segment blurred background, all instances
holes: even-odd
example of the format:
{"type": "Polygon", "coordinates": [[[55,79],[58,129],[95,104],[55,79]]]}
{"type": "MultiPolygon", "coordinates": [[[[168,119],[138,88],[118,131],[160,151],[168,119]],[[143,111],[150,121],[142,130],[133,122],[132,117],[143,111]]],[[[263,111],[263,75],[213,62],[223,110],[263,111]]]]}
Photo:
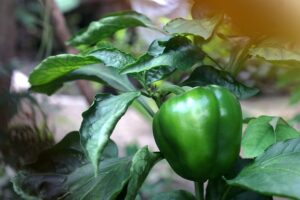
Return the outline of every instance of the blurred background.
{"type": "MultiPolygon", "coordinates": [[[[126,10],[133,10],[143,13],[159,26],[176,17],[191,18],[192,1],[184,0],[1,0],[0,7],[0,199],[17,199],[13,191],[9,180],[22,165],[35,159],[40,151],[51,146],[61,139],[68,132],[79,129],[82,118],[81,113],[87,109],[96,93],[105,92],[110,92],[110,89],[95,83],[80,81],[68,83],[57,93],[51,97],[39,94],[34,94],[29,92],[28,76],[34,67],[46,57],[63,53],[76,53],[76,49],[66,46],[64,42],[77,32],[88,26],[91,21],[97,20],[102,16],[111,12],[126,10]]],[[[296,127],[300,120],[300,85],[299,70],[295,68],[284,68],[256,59],[251,59],[243,69],[238,78],[247,85],[258,87],[262,91],[258,96],[241,102],[245,116],[257,116],[264,115],[281,116],[296,127]]],[[[118,145],[120,149],[120,155],[131,155],[140,147],[147,145],[153,150],[157,149],[152,137],[151,121],[136,109],[131,108],[118,124],[112,138],[118,145]]],[[[137,56],[142,55],[153,40],[162,36],[157,32],[140,28],[119,31],[109,40],[116,46],[137,56]]],[[[193,191],[193,184],[177,176],[163,161],[154,169],[143,188],[143,195],[146,197],[155,191],[167,191],[173,188],[181,188],[193,191]]],[[[222,49],[214,50],[213,46],[223,44],[219,41],[214,41],[208,50],[216,57],[222,58],[228,56],[228,47],[225,43],[222,49]]]]}

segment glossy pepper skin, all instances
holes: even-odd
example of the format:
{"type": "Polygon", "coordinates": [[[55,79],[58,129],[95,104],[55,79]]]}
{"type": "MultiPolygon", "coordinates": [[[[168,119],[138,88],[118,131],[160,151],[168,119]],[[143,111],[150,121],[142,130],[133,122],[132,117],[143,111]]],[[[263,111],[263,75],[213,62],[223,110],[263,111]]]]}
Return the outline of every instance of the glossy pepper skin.
{"type": "Polygon", "coordinates": [[[240,104],[234,95],[225,88],[218,86],[209,86],[205,87],[196,87],[182,94],[171,98],[163,103],[159,111],[155,114],[153,122],[153,129],[155,141],[161,152],[175,172],[184,178],[195,181],[204,181],[221,175],[227,172],[233,165],[239,154],[241,141],[242,125],[242,114],[240,104]]]}

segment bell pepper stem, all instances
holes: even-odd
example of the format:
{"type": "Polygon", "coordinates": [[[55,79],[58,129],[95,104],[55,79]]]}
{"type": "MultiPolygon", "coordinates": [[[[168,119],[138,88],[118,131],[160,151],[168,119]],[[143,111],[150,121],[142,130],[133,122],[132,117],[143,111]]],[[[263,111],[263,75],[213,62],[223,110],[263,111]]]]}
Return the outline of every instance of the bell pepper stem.
{"type": "Polygon", "coordinates": [[[194,182],[195,191],[196,199],[199,200],[204,200],[204,186],[202,185],[205,185],[201,182],[194,182]]]}

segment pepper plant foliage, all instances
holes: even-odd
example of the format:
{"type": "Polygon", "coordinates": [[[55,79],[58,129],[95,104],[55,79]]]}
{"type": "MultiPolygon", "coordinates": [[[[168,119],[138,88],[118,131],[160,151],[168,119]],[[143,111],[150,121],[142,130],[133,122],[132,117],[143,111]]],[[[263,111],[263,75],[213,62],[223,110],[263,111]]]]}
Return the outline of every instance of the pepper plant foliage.
{"type": "MultiPolygon", "coordinates": [[[[154,165],[165,157],[159,152],[150,152],[147,147],[140,148],[133,156],[119,157],[117,146],[110,138],[115,126],[133,102],[138,103],[153,118],[155,110],[148,105],[149,97],[155,101],[158,109],[166,99],[192,87],[211,85],[217,85],[227,88],[239,99],[249,98],[257,94],[258,90],[239,82],[236,78],[247,59],[259,57],[272,62],[288,64],[299,64],[300,56],[293,53],[289,53],[276,46],[265,46],[263,42],[244,36],[233,39],[224,26],[226,19],[221,16],[207,17],[193,20],[183,19],[175,19],[166,24],[163,29],[158,28],[145,16],[137,12],[129,11],[108,15],[90,25],[85,31],[74,36],[68,43],[82,50],[78,55],[66,54],[48,57],[36,67],[30,76],[31,90],[50,95],[57,91],[66,82],[81,79],[98,82],[109,86],[117,90],[117,95],[109,94],[98,94],[89,109],[83,113],[83,119],[80,130],[67,134],[65,138],[53,147],[42,153],[34,163],[25,166],[12,180],[16,192],[24,199],[106,199],[124,199],[129,200],[140,199],[139,190],[154,165]],[[143,27],[161,32],[164,36],[155,40],[143,55],[136,57],[102,42],[119,30],[133,27],[143,27]],[[228,56],[228,63],[213,58],[210,53],[218,48],[220,38],[233,45],[228,56]],[[138,84],[133,85],[131,79],[137,80],[138,84]],[[267,53],[271,47],[275,54],[267,53]]],[[[246,127],[242,141],[243,154],[237,160],[235,165],[224,176],[208,180],[205,195],[198,189],[195,195],[183,190],[172,191],[153,195],[152,199],[194,200],[196,199],[221,200],[240,199],[272,199],[272,195],[300,199],[300,142],[299,133],[280,117],[262,116],[244,120],[246,127]]],[[[189,153],[193,153],[192,145],[189,153]]]]}

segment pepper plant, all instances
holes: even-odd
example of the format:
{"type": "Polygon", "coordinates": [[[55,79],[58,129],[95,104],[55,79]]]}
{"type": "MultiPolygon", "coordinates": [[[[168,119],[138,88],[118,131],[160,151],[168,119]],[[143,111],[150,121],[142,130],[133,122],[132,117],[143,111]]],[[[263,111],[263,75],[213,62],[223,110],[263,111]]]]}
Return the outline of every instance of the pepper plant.
{"type": "Polygon", "coordinates": [[[285,49],[266,42],[270,38],[262,37],[253,38],[243,35],[232,36],[227,23],[228,18],[221,15],[215,15],[193,19],[173,19],[162,28],[155,26],[145,15],[132,11],[109,14],[90,24],[86,30],[74,36],[67,42],[80,50],[79,55],[63,54],[46,58],[30,74],[31,91],[52,95],[66,82],[81,79],[98,82],[116,89],[117,94],[97,94],[93,103],[82,115],[83,119],[80,130],[69,133],[58,144],[42,153],[35,162],[24,166],[12,180],[16,192],[24,199],[99,199],[103,200],[122,199],[129,200],[140,199],[139,190],[154,165],[163,159],[167,160],[171,167],[182,177],[195,182],[195,194],[182,190],[171,191],[164,193],[154,194],[150,199],[194,200],[271,199],[276,195],[300,200],[300,134],[281,117],[263,116],[243,119],[239,100],[249,98],[257,94],[260,90],[245,85],[236,78],[248,59],[262,59],[275,63],[299,63],[299,57],[285,49]],[[134,101],[153,119],[153,128],[154,137],[161,152],[152,152],[146,147],[139,149],[133,156],[119,157],[117,146],[110,138],[115,126],[134,101]],[[106,40],[119,30],[133,27],[143,27],[161,32],[163,36],[153,41],[143,55],[136,57],[115,47],[106,40]],[[150,106],[149,101],[156,102],[155,106],[150,106]],[[222,48],[227,48],[227,53],[222,52],[222,48]],[[131,80],[136,80],[134,85],[131,80]]]}

